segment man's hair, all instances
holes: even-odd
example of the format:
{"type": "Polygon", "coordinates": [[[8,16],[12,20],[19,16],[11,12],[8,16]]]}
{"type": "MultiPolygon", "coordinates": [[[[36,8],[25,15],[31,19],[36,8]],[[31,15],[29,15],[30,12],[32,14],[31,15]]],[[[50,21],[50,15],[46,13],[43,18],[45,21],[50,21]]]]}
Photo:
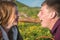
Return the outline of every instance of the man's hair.
{"type": "Polygon", "coordinates": [[[49,8],[52,8],[57,12],[59,17],[60,17],[60,0],[46,0],[42,3],[42,7],[45,3],[49,8]]]}
{"type": "Polygon", "coordinates": [[[16,4],[12,2],[2,1],[0,3],[0,25],[5,26],[6,26],[10,16],[11,16],[12,12],[13,12],[13,8],[16,7],[16,4]]]}

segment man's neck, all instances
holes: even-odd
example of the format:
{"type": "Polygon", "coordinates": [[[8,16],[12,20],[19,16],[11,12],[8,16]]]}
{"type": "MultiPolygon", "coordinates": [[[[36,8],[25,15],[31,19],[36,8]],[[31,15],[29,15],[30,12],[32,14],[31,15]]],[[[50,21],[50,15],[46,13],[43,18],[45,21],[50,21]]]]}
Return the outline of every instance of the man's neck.
{"type": "Polygon", "coordinates": [[[57,18],[55,18],[51,20],[49,25],[49,29],[52,30],[53,27],[56,22],[59,18],[55,17],[57,18]]]}

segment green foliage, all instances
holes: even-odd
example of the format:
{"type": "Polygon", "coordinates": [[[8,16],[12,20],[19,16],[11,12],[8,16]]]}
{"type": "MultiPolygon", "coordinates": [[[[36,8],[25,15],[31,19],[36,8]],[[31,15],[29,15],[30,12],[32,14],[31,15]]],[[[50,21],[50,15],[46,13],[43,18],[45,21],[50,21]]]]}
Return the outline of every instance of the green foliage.
{"type": "MultiPolygon", "coordinates": [[[[41,23],[30,23],[18,22],[18,27],[21,34],[24,40],[34,40],[38,37],[43,36],[47,36],[52,37],[49,30],[45,28],[42,28],[40,24],[41,23]]],[[[29,7],[21,3],[17,2],[16,3],[18,7],[18,11],[22,14],[21,12],[23,12],[23,13],[28,15],[28,17],[37,18],[37,15],[40,9],[41,8],[35,8],[29,7]]],[[[47,39],[40,39],[43,40],[49,40],[47,39]]]]}
{"type": "MultiPolygon", "coordinates": [[[[47,36],[52,37],[49,30],[45,28],[42,28],[40,24],[38,23],[29,23],[19,22],[18,25],[19,31],[21,32],[21,36],[22,35],[24,40],[34,40],[38,37],[43,36],[47,36]]],[[[42,39],[41,38],[41,40],[42,40],[42,39]]]]}
{"type": "Polygon", "coordinates": [[[18,11],[22,14],[21,12],[24,12],[22,13],[26,14],[31,17],[36,18],[37,16],[38,11],[39,13],[40,8],[37,7],[33,8],[21,3],[17,1],[16,2],[16,3],[18,7],[18,11]]]}
{"type": "Polygon", "coordinates": [[[20,7],[25,7],[23,6],[27,7],[28,7],[28,6],[20,2],[16,1],[17,6],[20,7]]]}

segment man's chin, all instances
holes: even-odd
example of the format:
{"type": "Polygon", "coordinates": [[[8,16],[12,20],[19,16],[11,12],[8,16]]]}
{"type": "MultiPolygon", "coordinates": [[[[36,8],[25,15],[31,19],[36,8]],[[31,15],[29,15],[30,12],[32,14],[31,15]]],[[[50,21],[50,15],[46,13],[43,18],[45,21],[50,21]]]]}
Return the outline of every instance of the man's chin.
{"type": "Polygon", "coordinates": [[[46,22],[44,21],[42,21],[41,24],[42,27],[46,28],[47,26],[46,22]]]}
{"type": "Polygon", "coordinates": [[[45,25],[40,25],[44,28],[47,28],[47,26],[45,25]]]}

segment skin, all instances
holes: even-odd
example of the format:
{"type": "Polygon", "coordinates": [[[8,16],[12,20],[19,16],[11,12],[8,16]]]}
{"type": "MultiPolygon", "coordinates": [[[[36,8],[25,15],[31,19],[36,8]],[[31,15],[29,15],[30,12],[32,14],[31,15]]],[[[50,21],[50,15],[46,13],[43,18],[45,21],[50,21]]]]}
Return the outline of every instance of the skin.
{"type": "Polygon", "coordinates": [[[38,14],[39,19],[41,20],[41,26],[45,28],[49,28],[51,31],[55,23],[58,19],[57,15],[56,17],[56,12],[53,8],[49,8],[45,3],[41,8],[39,13],[38,14]]]}

